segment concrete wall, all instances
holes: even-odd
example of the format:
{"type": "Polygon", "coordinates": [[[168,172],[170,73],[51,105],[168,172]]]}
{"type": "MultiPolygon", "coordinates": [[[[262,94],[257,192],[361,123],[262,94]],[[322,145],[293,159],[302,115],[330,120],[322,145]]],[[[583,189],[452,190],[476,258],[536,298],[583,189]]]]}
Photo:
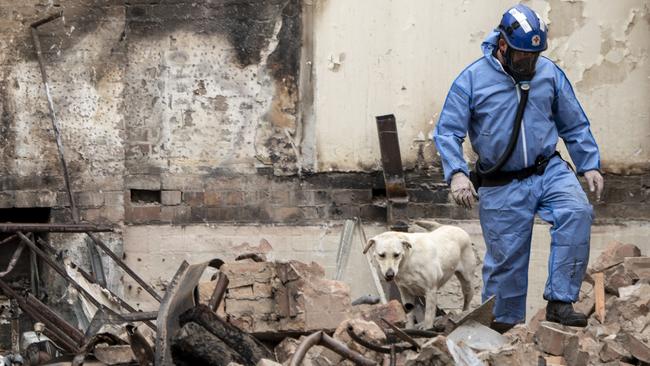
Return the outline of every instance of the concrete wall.
{"type": "MultiPolygon", "coordinates": [[[[319,170],[355,170],[379,167],[378,146],[374,116],[395,112],[397,119],[403,158],[412,166],[417,162],[419,153],[429,158],[434,152],[434,146],[422,139],[431,132],[452,81],[464,67],[482,55],[480,44],[488,33],[496,27],[504,10],[513,5],[513,1],[410,1],[406,7],[403,2],[388,0],[363,0],[351,2],[343,0],[314,1],[314,38],[315,110],[318,159],[315,164],[319,170]]],[[[648,59],[650,6],[645,0],[610,1],[604,0],[580,1],[523,1],[534,9],[549,23],[550,35],[549,48],[545,54],[563,68],[574,85],[576,93],[592,123],[592,130],[600,146],[605,170],[616,173],[631,173],[649,170],[650,151],[647,147],[650,140],[650,85],[647,81],[650,71],[648,59]]]]}
{"type": "MultiPolygon", "coordinates": [[[[126,228],[124,233],[126,261],[145,277],[146,281],[162,291],[171,279],[183,260],[193,263],[203,262],[215,258],[232,261],[239,254],[252,251],[265,251],[269,259],[285,260],[294,259],[307,262],[316,261],[324,267],[329,278],[333,278],[336,272],[336,257],[343,224],[340,220],[319,225],[303,226],[266,226],[198,225],[179,227],[138,226],[126,228]],[[271,245],[260,244],[263,239],[271,245]]],[[[549,226],[544,224],[536,224],[533,233],[529,278],[527,309],[529,317],[546,304],[542,297],[547,274],[547,267],[550,243],[549,226]]],[[[625,224],[596,226],[592,232],[590,260],[596,259],[605,246],[613,240],[634,244],[640,247],[644,256],[650,254],[650,225],[646,222],[629,222],[625,224]]],[[[362,245],[359,236],[355,232],[352,242],[349,260],[343,278],[350,286],[352,299],[367,294],[376,294],[369,268],[362,254],[362,245]]],[[[439,300],[442,308],[460,311],[462,295],[458,281],[454,278],[439,291],[439,300]]],[[[125,298],[145,310],[155,308],[154,300],[135,283],[127,278],[123,278],[125,298]]],[[[486,250],[478,222],[473,221],[452,222],[470,233],[481,260],[486,250]]],[[[476,269],[473,281],[475,290],[474,305],[480,304],[481,279],[480,264],[476,269]]],[[[387,230],[384,225],[366,224],[364,229],[368,238],[387,230]]],[[[204,277],[207,281],[212,273],[206,271],[204,277]]]]}

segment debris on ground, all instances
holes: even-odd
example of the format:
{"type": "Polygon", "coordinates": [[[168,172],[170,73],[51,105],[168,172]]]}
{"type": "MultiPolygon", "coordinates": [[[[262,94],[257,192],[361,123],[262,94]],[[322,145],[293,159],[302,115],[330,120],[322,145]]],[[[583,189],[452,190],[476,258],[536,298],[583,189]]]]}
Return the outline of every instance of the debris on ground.
{"type": "MultiPolygon", "coordinates": [[[[90,322],[86,329],[70,324],[33,296],[18,293],[0,279],[0,287],[26,313],[38,320],[34,330],[22,334],[26,352],[11,352],[2,358],[2,365],[45,365],[51,362],[58,365],[249,365],[266,366],[289,365],[338,366],[359,365],[402,365],[406,366],[453,365],[477,366],[482,365],[650,365],[650,257],[644,257],[636,246],[614,242],[594,261],[584,282],[575,308],[589,315],[588,325],[582,329],[545,321],[545,309],[540,309],[527,325],[520,324],[503,334],[491,330],[493,297],[475,309],[459,314],[449,313],[437,317],[433,330],[403,329],[406,315],[403,307],[396,299],[382,304],[374,300],[352,305],[349,288],[345,283],[327,279],[321,265],[296,261],[267,261],[264,255],[243,255],[229,263],[218,259],[193,265],[184,262],[169,283],[158,311],[146,313],[127,310],[121,300],[86,278],[70,275],[75,284],[71,289],[80,298],[86,293],[81,309],[90,322]],[[211,281],[199,283],[207,266],[217,270],[211,281]]],[[[67,263],[68,275],[74,266],[67,263]]]]}

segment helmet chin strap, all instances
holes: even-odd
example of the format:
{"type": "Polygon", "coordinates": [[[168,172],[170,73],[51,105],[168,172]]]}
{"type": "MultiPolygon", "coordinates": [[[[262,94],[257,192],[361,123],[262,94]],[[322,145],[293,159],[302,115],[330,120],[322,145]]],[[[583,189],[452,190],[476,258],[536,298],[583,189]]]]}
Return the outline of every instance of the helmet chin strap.
{"type": "Polygon", "coordinates": [[[538,57],[539,56],[535,56],[531,61],[530,59],[518,62],[513,62],[513,50],[511,47],[507,47],[505,54],[503,55],[505,61],[504,70],[515,79],[516,82],[526,81],[530,81],[535,74],[535,68],[538,57]]]}

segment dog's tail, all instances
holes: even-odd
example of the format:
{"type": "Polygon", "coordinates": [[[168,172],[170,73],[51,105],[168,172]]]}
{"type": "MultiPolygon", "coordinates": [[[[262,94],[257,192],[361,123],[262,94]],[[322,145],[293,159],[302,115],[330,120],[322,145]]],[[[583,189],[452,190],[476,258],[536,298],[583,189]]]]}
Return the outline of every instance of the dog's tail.
{"type": "Polygon", "coordinates": [[[432,231],[433,231],[444,225],[432,220],[417,220],[419,221],[415,221],[415,224],[427,230],[432,231]]]}

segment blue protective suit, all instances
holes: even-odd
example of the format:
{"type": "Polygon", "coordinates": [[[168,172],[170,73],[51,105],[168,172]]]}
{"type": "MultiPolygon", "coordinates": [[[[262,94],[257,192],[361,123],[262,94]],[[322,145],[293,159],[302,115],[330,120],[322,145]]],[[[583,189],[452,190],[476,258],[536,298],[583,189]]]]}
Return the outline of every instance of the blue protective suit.
{"type": "MultiPolygon", "coordinates": [[[[530,244],[535,213],[551,224],[551,250],[548,266],[549,275],[544,294],[544,299],[571,302],[576,301],[588,261],[592,208],[574,173],[561,158],[555,157],[549,163],[544,174],[514,181],[507,185],[495,187],[482,187],[478,190],[480,219],[487,249],[483,269],[483,301],[493,294],[497,297],[494,312],[497,322],[515,323],[524,321],[527,287],[530,244]]],[[[491,168],[505,150],[511,134],[518,101],[518,92],[513,79],[506,73],[500,63],[492,54],[500,34],[494,31],[482,44],[484,56],[463,70],[451,86],[433,136],[442,160],[445,179],[448,183],[456,172],[468,173],[468,167],[462,153],[462,143],[468,133],[473,148],[478,154],[484,168],[491,168]]],[[[535,76],[530,83],[530,92],[523,119],[521,132],[512,155],[501,170],[508,171],[519,170],[533,165],[538,156],[550,156],[556,149],[559,137],[563,138],[578,173],[600,168],[600,159],[597,146],[589,128],[589,121],[578,102],[567,78],[560,68],[547,58],[541,57],[537,63],[535,76]]]]}

